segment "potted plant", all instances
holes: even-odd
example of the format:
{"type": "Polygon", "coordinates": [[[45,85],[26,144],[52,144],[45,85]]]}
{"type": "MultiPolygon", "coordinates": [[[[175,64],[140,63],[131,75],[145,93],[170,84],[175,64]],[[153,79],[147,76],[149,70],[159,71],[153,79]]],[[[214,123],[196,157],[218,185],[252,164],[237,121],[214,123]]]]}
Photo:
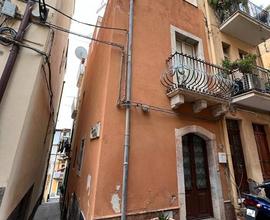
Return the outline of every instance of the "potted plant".
{"type": "Polygon", "coordinates": [[[208,0],[208,1],[210,5],[215,11],[217,15],[222,22],[230,16],[231,14],[240,9],[240,6],[242,6],[241,8],[242,12],[243,10],[248,13],[248,0],[208,0]]]}
{"type": "Polygon", "coordinates": [[[223,68],[227,69],[229,71],[235,71],[237,70],[241,72],[242,73],[248,74],[249,73],[253,73],[254,67],[255,64],[256,66],[256,60],[257,56],[253,54],[247,54],[243,59],[239,59],[233,62],[227,59],[223,60],[222,64],[223,68]]]}

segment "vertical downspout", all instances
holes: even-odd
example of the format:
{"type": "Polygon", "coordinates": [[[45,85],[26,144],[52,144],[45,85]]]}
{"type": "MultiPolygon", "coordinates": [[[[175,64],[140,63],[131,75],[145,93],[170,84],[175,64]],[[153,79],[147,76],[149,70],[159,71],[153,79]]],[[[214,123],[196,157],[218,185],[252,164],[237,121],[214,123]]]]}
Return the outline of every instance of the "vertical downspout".
{"type": "Polygon", "coordinates": [[[126,81],[127,79],[126,86],[126,112],[125,125],[124,146],[124,150],[123,171],[122,194],[121,205],[121,220],[126,220],[127,204],[127,191],[128,175],[129,161],[130,139],[130,135],[131,113],[131,95],[132,73],[132,46],[133,42],[134,12],[134,0],[130,0],[129,22],[128,42],[127,55],[127,76],[126,81]]]}
{"type": "MultiPolygon", "coordinates": [[[[11,50],[5,66],[2,74],[0,80],[0,104],[1,102],[3,97],[9,80],[15,64],[19,50],[19,46],[15,44],[14,43],[11,50]]],[[[29,23],[31,15],[32,9],[34,2],[30,0],[27,4],[26,6],[24,15],[20,25],[16,36],[14,40],[19,41],[23,40],[24,34],[27,27],[29,23]]]]}

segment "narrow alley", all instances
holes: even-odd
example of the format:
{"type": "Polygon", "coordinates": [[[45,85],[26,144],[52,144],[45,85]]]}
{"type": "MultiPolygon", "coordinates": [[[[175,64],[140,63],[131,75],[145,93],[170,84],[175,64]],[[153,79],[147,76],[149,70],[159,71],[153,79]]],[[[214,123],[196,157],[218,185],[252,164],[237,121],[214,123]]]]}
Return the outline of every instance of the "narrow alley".
{"type": "Polygon", "coordinates": [[[57,202],[53,201],[55,202],[42,203],[44,204],[40,205],[35,215],[34,220],[60,220],[60,215],[61,215],[60,211],[60,207],[59,202],[55,201],[57,202]]]}

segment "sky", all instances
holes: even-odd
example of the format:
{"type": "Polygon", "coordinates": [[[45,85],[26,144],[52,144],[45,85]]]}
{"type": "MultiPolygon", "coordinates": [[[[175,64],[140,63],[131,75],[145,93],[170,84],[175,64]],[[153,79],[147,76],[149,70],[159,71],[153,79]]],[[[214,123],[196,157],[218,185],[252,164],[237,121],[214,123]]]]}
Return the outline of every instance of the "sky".
{"type": "Polygon", "coordinates": [[[269,5],[270,5],[270,0],[252,0],[250,1],[259,6],[265,7],[269,5]]]}
{"type": "MultiPolygon", "coordinates": [[[[79,37],[70,36],[70,41],[69,50],[65,80],[66,82],[61,105],[58,119],[57,124],[57,129],[68,128],[72,128],[71,111],[71,107],[74,97],[76,97],[77,91],[76,82],[77,84],[77,75],[80,61],[75,55],[75,50],[78,46],[82,46],[88,49],[90,41],[79,37]]],[[[99,10],[106,0],[76,0],[76,4],[75,9],[74,18],[78,19],[78,20],[93,24],[96,24],[97,18],[98,16],[102,16],[104,12],[104,6],[103,10],[99,10]]],[[[78,33],[90,36],[94,32],[93,28],[73,22],[72,21],[71,30],[78,33]]],[[[250,1],[259,6],[265,7],[270,4],[270,0],[252,0],[250,1]]]]}
{"type": "MultiPolygon", "coordinates": [[[[74,36],[75,35],[69,35],[69,47],[67,65],[66,73],[65,78],[65,86],[64,90],[58,119],[57,124],[57,129],[68,128],[72,128],[71,111],[71,106],[74,98],[77,94],[77,89],[76,85],[77,81],[77,75],[79,67],[80,61],[75,55],[75,50],[78,46],[82,46],[88,49],[90,41],[86,39],[74,36]]],[[[75,12],[74,13],[74,18],[81,21],[93,24],[96,24],[97,18],[98,16],[102,16],[104,12],[104,7],[98,14],[97,11],[104,4],[105,0],[76,0],[75,12]]],[[[82,25],[72,21],[71,27],[71,31],[89,36],[93,33],[94,29],[88,26],[82,25]]]]}

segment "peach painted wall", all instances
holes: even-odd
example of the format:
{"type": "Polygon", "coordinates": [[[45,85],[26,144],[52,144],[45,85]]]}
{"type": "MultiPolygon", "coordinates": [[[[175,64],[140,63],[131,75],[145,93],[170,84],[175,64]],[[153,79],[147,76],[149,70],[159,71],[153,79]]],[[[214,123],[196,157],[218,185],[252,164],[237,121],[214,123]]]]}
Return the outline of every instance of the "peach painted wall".
{"type": "MultiPolygon", "coordinates": [[[[74,162],[76,151],[82,138],[85,138],[86,143],[81,176],[77,175],[75,169],[71,170],[68,190],[69,196],[75,191],[81,208],[85,216],[89,219],[119,215],[119,205],[117,201],[121,196],[123,157],[124,126],[125,112],[123,108],[117,107],[118,90],[121,67],[121,50],[100,44],[95,42],[87,62],[86,74],[82,85],[80,110],[76,122],[76,132],[74,141],[72,162],[74,162]],[[90,127],[99,121],[101,122],[101,137],[96,140],[89,140],[90,127]],[[90,191],[86,185],[91,175],[91,182],[90,191]]],[[[185,105],[179,111],[179,115],[171,115],[160,112],[143,113],[139,108],[132,108],[131,136],[130,169],[128,184],[128,212],[133,213],[163,209],[170,209],[179,208],[178,199],[176,161],[175,129],[190,125],[198,125],[216,134],[218,151],[224,151],[223,146],[222,130],[221,123],[212,119],[209,110],[195,116],[190,105],[185,105]]],[[[163,87],[160,82],[160,76],[166,69],[166,60],[171,53],[171,37],[170,26],[173,25],[202,39],[205,59],[209,60],[207,41],[204,16],[201,10],[184,1],[142,0],[135,2],[133,61],[132,100],[168,109],[170,108],[169,100],[163,87]]],[[[124,28],[128,28],[128,14],[129,6],[128,1],[120,0],[110,0],[103,21],[103,25],[124,28]]],[[[126,34],[115,31],[100,30],[98,38],[126,45],[126,34]]],[[[221,178],[223,183],[224,199],[229,199],[225,175],[221,166],[221,178]]]]}

